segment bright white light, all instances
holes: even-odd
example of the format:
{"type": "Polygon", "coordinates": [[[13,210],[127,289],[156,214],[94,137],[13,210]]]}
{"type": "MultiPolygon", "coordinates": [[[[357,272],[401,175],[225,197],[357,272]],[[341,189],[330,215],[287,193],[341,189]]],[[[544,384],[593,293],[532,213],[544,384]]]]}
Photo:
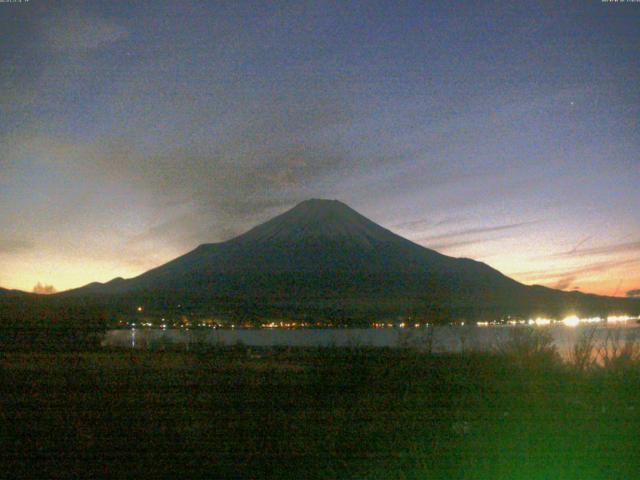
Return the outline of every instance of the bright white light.
{"type": "Polygon", "coordinates": [[[577,316],[573,315],[575,316],[569,316],[564,318],[562,321],[566,326],[574,327],[580,324],[580,320],[577,316]]]}
{"type": "Polygon", "coordinates": [[[591,318],[581,319],[582,322],[591,323],[600,323],[602,320],[602,318],[598,317],[589,317],[591,318]]]}

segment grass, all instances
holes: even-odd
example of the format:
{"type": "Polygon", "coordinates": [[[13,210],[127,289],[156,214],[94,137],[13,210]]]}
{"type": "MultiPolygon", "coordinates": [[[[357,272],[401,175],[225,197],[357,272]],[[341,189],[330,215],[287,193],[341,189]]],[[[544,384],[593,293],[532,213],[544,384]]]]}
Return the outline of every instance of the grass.
{"type": "Polygon", "coordinates": [[[416,349],[333,348],[252,350],[245,347],[196,348],[191,351],[106,351],[30,353],[11,352],[0,355],[0,478],[88,478],[92,477],[181,478],[518,479],[634,479],[640,471],[640,368],[637,364],[577,369],[560,361],[542,340],[535,340],[536,349],[526,349],[526,356],[507,346],[496,352],[435,355],[416,349]]]}

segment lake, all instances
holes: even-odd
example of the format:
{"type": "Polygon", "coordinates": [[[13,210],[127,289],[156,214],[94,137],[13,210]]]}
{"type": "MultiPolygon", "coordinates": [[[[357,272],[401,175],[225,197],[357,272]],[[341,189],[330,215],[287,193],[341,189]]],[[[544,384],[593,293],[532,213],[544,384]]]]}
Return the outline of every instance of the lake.
{"type": "MultiPolygon", "coordinates": [[[[433,326],[431,333],[428,328],[371,328],[273,329],[269,328],[255,329],[167,329],[143,328],[108,330],[102,346],[113,347],[126,347],[144,349],[163,344],[181,344],[187,346],[195,342],[216,345],[232,345],[240,343],[248,346],[259,347],[290,346],[295,347],[346,346],[397,347],[409,345],[423,346],[430,341],[434,352],[459,352],[465,350],[489,351],[500,343],[508,340],[516,329],[524,327],[503,325],[473,326],[433,326]]],[[[542,329],[551,333],[554,343],[562,355],[566,356],[581,337],[592,332],[597,345],[602,344],[607,337],[623,340],[629,336],[636,336],[640,339],[640,326],[635,320],[611,325],[606,324],[570,326],[559,324],[543,327],[531,327],[542,329]]]]}

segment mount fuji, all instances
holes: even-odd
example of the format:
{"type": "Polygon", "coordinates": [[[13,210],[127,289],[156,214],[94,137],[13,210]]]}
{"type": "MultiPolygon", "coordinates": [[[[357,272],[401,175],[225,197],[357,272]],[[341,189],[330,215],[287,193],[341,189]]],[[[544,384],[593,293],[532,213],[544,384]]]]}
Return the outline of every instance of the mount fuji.
{"type": "Polygon", "coordinates": [[[143,303],[159,310],[172,310],[179,306],[184,310],[242,316],[312,316],[349,319],[370,319],[403,316],[438,320],[494,318],[507,315],[527,315],[606,314],[610,312],[640,312],[640,301],[559,291],[540,286],[527,286],[514,280],[485,264],[471,259],[450,257],[412,242],[371,221],[340,201],[312,199],[300,203],[290,210],[228,241],[201,245],[182,256],[131,279],[118,278],[104,284],[96,283],[58,294],[62,297],[76,296],[99,297],[126,304],[143,303]]]}

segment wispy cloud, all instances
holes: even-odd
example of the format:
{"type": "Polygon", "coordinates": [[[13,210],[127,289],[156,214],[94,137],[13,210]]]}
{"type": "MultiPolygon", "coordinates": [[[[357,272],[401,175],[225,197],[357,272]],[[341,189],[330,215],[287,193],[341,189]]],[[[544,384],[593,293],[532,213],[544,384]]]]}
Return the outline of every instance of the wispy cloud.
{"type": "Polygon", "coordinates": [[[571,268],[544,270],[539,270],[514,273],[512,275],[522,280],[531,280],[535,281],[540,280],[547,282],[556,279],[568,278],[572,276],[575,277],[585,274],[603,272],[619,267],[640,264],[640,258],[606,261],[575,268],[571,268]]]}
{"type": "Polygon", "coordinates": [[[60,15],[44,20],[42,26],[44,38],[48,47],[53,50],[61,52],[78,52],[96,49],[115,42],[128,36],[128,31],[122,26],[110,20],[92,16],[87,16],[77,13],[71,13],[64,15],[60,15]]]}
{"type": "Polygon", "coordinates": [[[396,228],[402,230],[412,230],[417,231],[435,227],[457,223],[463,221],[466,217],[458,216],[451,216],[436,221],[428,219],[422,219],[399,223],[391,226],[391,228],[396,228]]]}
{"type": "Polygon", "coordinates": [[[562,278],[553,285],[552,284],[552,288],[560,290],[565,290],[572,286],[574,281],[575,281],[576,277],[575,275],[569,275],[569,276],[562,278]]]}
{"type": "Polygon", "coordinates": [[[482,240],[459,240],[448,242],[433,243],[429,243],[428,247],[439,251],[443,251],[459,247],[464,247],[468,245],[474,245],[479,243],[483,243],[487,241],[487,238],[482,240]]]}
{"type": "Polygon", "coordinates": [[[588,236],[579,241],[568,253],[569,255],[573,254],[577,252],[579,248],[592,238],[591,234],[590,236],[588,236]]]}
{"type": "Polygon", "coordinates": [[[549,258],[566,258],[573,257],[596,256],[610,255],[623,253],[640,252],[640,241],[626,242],[603,246],[584,249],[580,249],[580,246],[592,237],[588,237],[580,242],[573,248],[571,250],[550,255],[549,258]]]}
{"type": "Polygon", "coordinates": [[[477,227],[440,234],[423,237],[417,240],[420,242],[428,242],[434,240],[454,239],[460,237],[476,235],[481,235],[486,233],[490,233],[515,229],[525,226],[539,223],[536,221],[531,221],[527,222],[522,222],[486,227],[477,227]]]}

